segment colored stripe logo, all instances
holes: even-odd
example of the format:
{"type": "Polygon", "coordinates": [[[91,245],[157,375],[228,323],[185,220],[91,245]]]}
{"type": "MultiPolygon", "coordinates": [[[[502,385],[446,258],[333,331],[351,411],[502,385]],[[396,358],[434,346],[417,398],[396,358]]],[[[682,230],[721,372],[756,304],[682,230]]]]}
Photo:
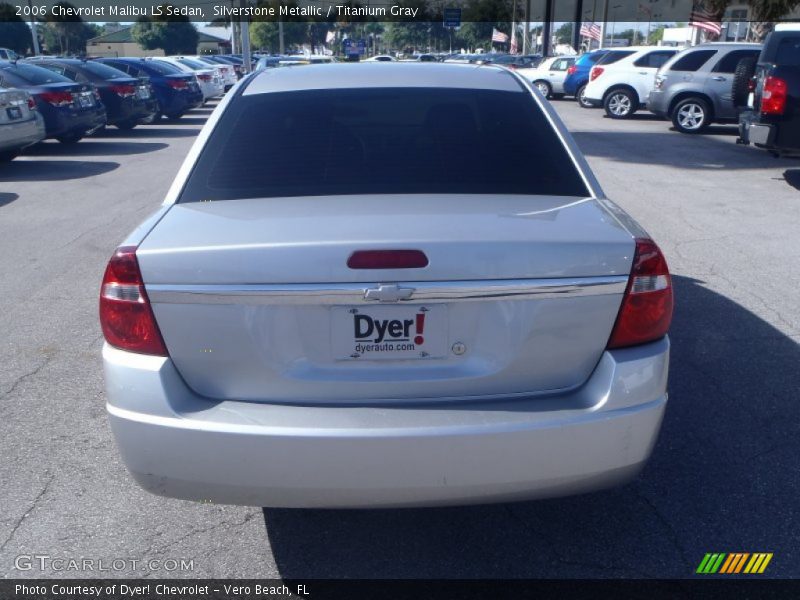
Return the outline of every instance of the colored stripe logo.
{"type": "Polygon", "coordinates": [[[763,574],[771,560],[774,553],[706,553],[696,571],[697,574],[763,574]]]}

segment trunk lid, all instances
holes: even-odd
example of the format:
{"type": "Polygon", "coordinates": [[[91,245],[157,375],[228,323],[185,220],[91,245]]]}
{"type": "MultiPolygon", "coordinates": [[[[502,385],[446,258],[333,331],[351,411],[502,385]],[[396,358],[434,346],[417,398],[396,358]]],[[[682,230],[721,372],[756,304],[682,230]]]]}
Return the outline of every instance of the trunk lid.
{"type": "Polygon", "coordinates": [[[196,392],[212,398],[260,401],[357,403],[367,401],[438,400],[557,392],[578,386],[589,376],[604,349],[615,320],[630,269],[634,244],[631,234],[596,200],[559,197],[414,195],[259,199],[177,204],[171,208],[140,245],[137,254],[153,310],[171,356],[182,376],[196,392]],[[362,270],[349,268],[346,261],[355,250],[420,249],[430,261],[426,268],[362,270]]]}

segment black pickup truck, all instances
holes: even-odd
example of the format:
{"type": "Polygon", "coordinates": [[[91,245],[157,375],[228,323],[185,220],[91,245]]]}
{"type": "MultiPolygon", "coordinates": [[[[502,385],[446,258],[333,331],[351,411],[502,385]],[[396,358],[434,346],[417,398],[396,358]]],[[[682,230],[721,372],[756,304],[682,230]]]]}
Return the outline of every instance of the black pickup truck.
{"type": "Polygon", "coordinates": [[[740,143],[753,144],[766,149],[777,156],[800,156],[800,25],[794,26],[780,26],[768,36],[755,66],[750,86],[753,98],[739,115],[740,143]]]}

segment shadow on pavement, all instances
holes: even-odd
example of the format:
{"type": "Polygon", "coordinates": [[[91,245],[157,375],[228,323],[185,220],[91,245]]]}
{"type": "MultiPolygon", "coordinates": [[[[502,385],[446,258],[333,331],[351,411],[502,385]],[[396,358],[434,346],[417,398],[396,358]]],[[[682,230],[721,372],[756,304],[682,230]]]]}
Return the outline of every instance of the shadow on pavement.
{"type": "Polygon", "coordinates": [[[784,172],[784,177],[787,183],[796,189],[800,190],[800,169],[789,169],[784,172]]]}
{"type": "Polygon", "coordinates": [[[58,181],[85,178],[100,175],[117,169],[120,165],[116,162],[102,162],[94,161],[90,162],[73,160],[21,160],[17,159],[0,171],[0,181],[58,181]]]}
{"type": "Polygon", "coordinates": [[[102,132],[94,135],[92,139],[122,139],[131,140],[153,138],[194,137],[199,133],[200,129],[176,128],[169,128],[147,125],[143,125],[131,130],[121,130],[114,128],[108,128],[102,132]]]}
{"type": "MultiPolygon", "coordinates": [[[[19,195],[15,193],[10,193],[0,192],[0,207],[7,205],[19,198],[19,195]]],[[[2,170],[0,170],[0,181],[4,179],[2,170]]]]}
{"type": "Polygon", "coordinates": [[[179,119],[175,120],[170,120],[164,121],[170,125],[179,125],[183,126],[200,125],[204,125],[207,120],[207,116],[193,117],[184,116],[179,119]]]}
{"type": "Polygon", "coordinates": [[[620,162],[643,164],[666,165],[684,169],[759,169],[791,166],[793,163],[786,159],[776,159],[764,152],[760,152],[753,148],[736,145],[725,136],[683,135],[666,129],[661,133],[640,132],[632,131],[577,131],[572,133],[582,152],[588,156],[597,156],[620,162]]]}
{"type": "Polygon", "coordinates": [[[670,400],[662,431],[650,462],[640,478],[625,487],[576,497],[507,504],[454,508],[344,511],[264,509],[266,531],[280,575],[285,578],[359,578],[676,577],[691,577],[706,552],[775,552],[767,574],[786,577],[800,575],[796,532],[800,526],[798,456],[800,421],[795,417],[800,399],[800,348],[796,341],[735,302],[706,288],[701,281],[675,276],[676,311],[672,329],[670,400]]]}
{"type": "Polygon", "coordinates": [[[63,156],[67,157],[86,156],[118,156],[140,154],[157,151],[168,147],[166,143],[146,142],[121,142],[86,139],[76,144],[40,143],[25,150],[25,156],[63,156]]]}

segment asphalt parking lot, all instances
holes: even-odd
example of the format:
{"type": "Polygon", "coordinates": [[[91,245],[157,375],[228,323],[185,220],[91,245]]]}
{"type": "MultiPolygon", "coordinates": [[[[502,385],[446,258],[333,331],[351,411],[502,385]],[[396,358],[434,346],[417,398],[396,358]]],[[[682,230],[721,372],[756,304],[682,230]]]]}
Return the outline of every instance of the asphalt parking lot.
{"type": "Polygon", "coordinates": [[[157,498],[138,489],[120,462],[106,421],[100,355],[102,339],[96,315],[99,284],[108,256],[129,231],[158,206],[184,156],[211,109],[196,109],[180,121],[124,131],[114,129],[70,147],[48,141],[0,170],[0,457],[0,573],[8,577],[91,576],[88,572],[17,570],[19,556],[141,560],[192,559],[191,572],[135,568],[94,574],[104,576],[468,578],[533,577],[691,577],[705,552],[774,552],[768,576],[800,577],[796,532],[800,527],[800,477],[797,470],[800,388],[800,240],[800,161],[778,160],[761,151],[735,145],[735,128],[713,127],[707,136],[688,136],[669,131],[668,124],[642,114],[628,122],[614,122],[569,100],[554,102],[609,196],[647,227],[668,257],[676,286],[669,406],[664,426],[650,463],[637,481],[618,489],[572,498],[465,508],[364,511],[290,511],[212,505],[157,498]]]}

